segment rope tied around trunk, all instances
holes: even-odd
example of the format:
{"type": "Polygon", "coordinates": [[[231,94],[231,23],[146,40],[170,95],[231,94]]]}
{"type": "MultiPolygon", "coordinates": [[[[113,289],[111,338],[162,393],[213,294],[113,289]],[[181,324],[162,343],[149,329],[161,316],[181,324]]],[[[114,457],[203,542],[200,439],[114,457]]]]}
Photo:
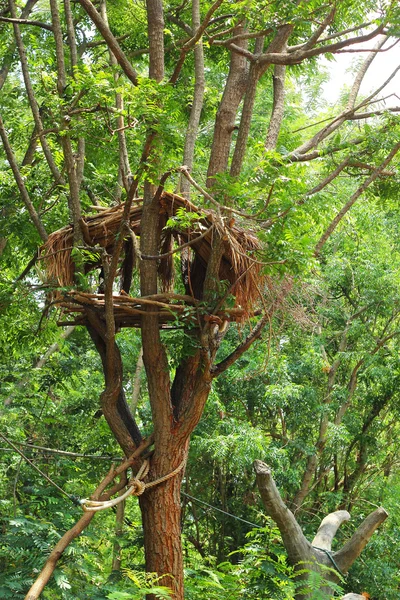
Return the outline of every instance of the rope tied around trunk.
{"type": "Polygon", "coordinates": [[[128,488],[124,494],[112,500],[104,501],[95,501],[87,499],[80,500],[79,503],[84,511],[90,511],[95,512],[116,506],[130,496],[140,496],[148,489],[166,481],[173,477],[181,471],[185,464],[185,458],[178,467],[168,474],[148,483],[145,483],[141,480],[148,474],[150,467],[149,459],[143,460],[143,462],[136,476],[130,479],[128,484],[128,488]]]}

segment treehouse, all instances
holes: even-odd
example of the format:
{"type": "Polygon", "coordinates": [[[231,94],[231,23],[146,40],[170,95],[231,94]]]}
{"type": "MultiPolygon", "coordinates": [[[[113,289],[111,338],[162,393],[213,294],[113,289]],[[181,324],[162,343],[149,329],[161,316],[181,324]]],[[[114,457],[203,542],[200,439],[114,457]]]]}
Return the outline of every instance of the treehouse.
{"type": "Polygon", "coordinates": [[[200,311],[206,320],[211,317],[227,321],[241,322],[256,313],[255,304],[260,295],[260,287],[263,277],[261,271],[262,265],[256,256],[260,248],[258,239],[254,234],[237,226],[231,218],[222,217],[214,211],[200,209],[187,200],[175,194],[163,192],[159,200],[159,254],[155,256],[141,255],[137,238],[141,234],[142,200],[138,199],[132,203],[125,228],[121,227],[125,204],[121,204],[108,209],[96,207],[97,214],[82,218],[81,227],[86,246],[81,252],[86,278],[86,286],[78,285],[74,259],[77,250],[73,248],[73,227],[69,225],[51,234],[42,250],[48,281],[55,289],[54,300],[62,309],[62,314],[68,318],[59,324],[87,325],[87,310],[94,311],[101,320],[105,320],[105,298],[103,286],[104,262],[113,253],[122,231],[124,238],[118,266],[118,276],[113,287],[113,308],[116,327],[140,327],[142,314],[150,312],[158,315],[160,328],[167,328],[179,318],[181,322],[196,322],[200,311]],[[220,290],[212,311],[210,306],[205,309],[203,299],[203,284],[214,238],[217,233],[221,236],[224,248],[219,270],[220,290]],[[158,295],[137,298],[131,289],[138,290],[134,277],[139,261],[157,261],[160,286],[158,295]],[[176,278],[176,269],[180,270],[180,279],[176,278]]]}

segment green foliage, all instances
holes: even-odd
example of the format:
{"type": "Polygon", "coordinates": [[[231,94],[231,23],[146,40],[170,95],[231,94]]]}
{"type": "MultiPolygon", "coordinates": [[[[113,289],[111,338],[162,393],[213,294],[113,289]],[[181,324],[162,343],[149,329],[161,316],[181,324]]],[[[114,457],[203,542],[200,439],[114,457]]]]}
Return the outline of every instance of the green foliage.
{"type": "MultiPolygon", "coordinates": [[[[279,534],[264,514],[250,465],[255,458],[268,462],[284,499],[289,503],[300,489],[310,457],[318,461],[304,504],[295,514],[311,540],[322,517],[332,510],[351,506],[353,521],[338,534],[338,544],[345,541],[374,505],[384,503],[391,516],[384,532],[375,535],[346,582],[347,590],[366,589],[379,600],[395,600],[398,596],[400,531],[397,514],[400,361],[398,357],[400,260],[398,201],[398,158],[368,189],[331,235],[318,259],[313,255],[316,243],[336,215],[399,140],[399,117],[387,107],[367,120],[349,120],[318,146],[317,160],[294,160],[292,153],[346,108],[351,88],[343,88],[334,106],[323,93],[329,70],[317,56],[287,68],[285,110],[276,149],[264,150],[274,99],[270,68],[259,81],[242,172],[235,178],[227,172],[216,174],[212,194],[219,203],[256,218],[250,220],[235,214],[237,227],[254,230],[263,246],[256,256],[269,280],[260,306],[272,315],[265,336],[214,382],[204,416],[193,436],[183,490],[206,504],[182,498],[187,600],[288,600],[301,591],[319,600],[329,572],[304,570],[307,582],[299,582],[288,563],[279,534]],[[349,163],[333,183],[309,194],[346,159],[349,163]],[[249,535],[252,522],[263,527],[249,535]]],[[[191,2],[164,1],[165,80],[159,84],[148,77],[146,4],[130,0],[107,0],[109,26],[138,74],[138,86],[133,86],[117,66],[111,65],[105,44],[79,3],[72,3],[79,57],[74,68],[65,43],[66,85],[61,96],[57,92],[58,74],[53,32],[40,27],[21,26],[33,86],[50,150],[65,182],[53,181],[38,137],[27,159],[34,123],[12,38],[13,25],[4,23],[0,32],[0,71],[11,69],[2,87],[1,114],[31,201],[49,233],[71,223],[70,198],[63,144],[69,138],[74,158],[85,139],[85,161],[80,197],[83,214],[91,213],[93,204],[109,207],[126,198],[126,189],[120,189],[119,117],[123,117],[128,158],[135,175],[148,133],[157,137],[147,163],[146,179],[158,186],[161,173],[171,173],[165,187],[176,190],[196,81],[193,50],[188,51],[177,83],[167,83],[190,33],[191,2]],[[123,108],[116,109],[116,95],[123,97],[123,108]]],[[[79,454],[119,456],[120,452],[101,412],[100,399],[104,384],[100,361],[87,334],[78,328],[64,341],[56,322],[65,320],[44,278],[44,263],[40,259],[24,278],[20,276],[42,242],[21,199],[5,154],[0,150],[0,374],[1,430],[70,495],[88,496],[109,468],[109,462],[75,456],[79,454]],[[33,446],[63,449],[74,456],[54,454],[33,446]],[[57,342],[57,353],[45,354],[57,342]]],[[[57,541],[82,513],[8,448],[3,447],[0,483],[2,537],[0,547],[0,599],[22,599],[57,541]]],[[[169,598],[156,576],[144,575],[143,538],[137,501],[129,499],[122,536],[110,535],[115,525],[114,513],[106,513],[67,549],[42,597],[46,600],[134,600],[149,594],[169,598]],[[112,573],[113,543],[118,541],[122,556],[122,573],[112,573]]],[[[225,42],[239,22],[251,32],[264,32],[266,49],[284,22],[294,27],[288,46],[304,45],[327,16],[327,2],[320,0],[297,3],[287,0],[234,2],[225,0],[214,15],[210,30],[200,40],[205,50],[205,96],[194,155],[193,177],[205,188],[215,120],[230,67],[230,50],[225,42]]],[[[161,332],[172,376],[185,360],[203,349],[198,320],[225,296],[223,309],[235,306],[228,281],[217,281],[204,302],[174,314],[171,329],[161,332]]],[[[397,2],[384,2],[377,15],[376,0],[340,1],[319,45],[353,35],[367,19],[394,36],[399,36],[400,12],[397,2]]],[[[126,329],[117,335],[124,363],[124,389],[129,400],[141,343],[139,333],[126,329]]],[[[192,190],[191,198],[200,208],[195,212],[180,211],[168,220],[164,231],[203,230],[203,210],[211,209],[207,200],[192,190]]],[[[251,318],[238,329],[232,323],[217,354],[217,362],[227,357],[245,340],[253,325],[251,318]]],[[[84,290],[94,284],[82,265],[99,261],[99,253],[90,247],[72,250],[75,262],[82,266],[73,285],[84,290]]],[[[152,432],[152,414],[143,373],[136,418],[145,435],[152,432]]],[[[36,20],[51,23],[49,3],[37,2],[33,14],[36,20]]],[[[235,144],[241,107],[230,126],[235,144]]],[[[202,21],[213,3],[208,0],[200,3],[202,21]]],[[[139,295],[139,282],[134,280],[132,295],[139,295]]],[[[180,255],[173,256],[176,270],[180,269],[180,255]]],[[[253,52],[255,41],[250,37],[247,48],[253,52]]]]}

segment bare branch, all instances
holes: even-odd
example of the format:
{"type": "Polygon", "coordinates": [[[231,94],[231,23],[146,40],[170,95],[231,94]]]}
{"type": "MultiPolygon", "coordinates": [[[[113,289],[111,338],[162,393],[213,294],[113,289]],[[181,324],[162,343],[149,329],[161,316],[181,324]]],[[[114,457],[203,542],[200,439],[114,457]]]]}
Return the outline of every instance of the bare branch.
{"type": "Polygon", "coordinates": [[[48,240],[48,235],[42,222],[31,200],[22,176],[20,172],[13,152],[1,117],[0,118],[0,137],[1,137],[8,161],[10,165],[22,199],[28,211],[32,221],[36,228],[41,238],[44,242],[48,240]]]}
{"type": "Polygon", "coordinates": [[[311,558],[312,554],[312,549],[311,545],[305,537],[293,514],[288,508],[283,501],[272,477],[270,468],[263,462],[257,460],[252,464],[256,473],[257,485],[264,505],[267,513],[275,522],[280,530],[285,547],[287,551],[290,562],[295,565],[311,558]]]}
{"type": "Polygon", "coordinates": [[[259,321],[243,342],[231,353],[219,363],[213,367],[211,373],[213,378],[218,376],[222,373],[238,360],[261,335],[264,328],[270,319],[270,314],[265,314],[259,321]]]}
{"type": "Polygon", "coordinates": [[[321,253],[322,248],[341,220],[354,204],[357,200],[369,186],[369,185],[375,181],[386,167],[391,161],[400,149],[400,141],[394,147],[385,160],[381,164],[361,186],[357,190],[351,197],[349,200],[332,221],[318,242],[315,248],[314,254],[317,256],[321,253]]]}
{"type": "Polygon", "coordinates": [[[364,520],[348,542],[338,551],[334,555],[335,560],[339,567],[343,572],[347,572],[350,567],[361,553],[367,544],[372,535],[375,531],[386,519],[388,515],[384,508],[378,508],[364,520]]]}
{"type": "MultiPolygon", "coordinates": [[[[384,25],[381,25],[368,34],[346,39],[347,40],[303,51],[301,50],[297,50],[291,53],[267,53],[258,58],[254,55],[247,57],[251,60],[255,60],[261,65],[266,63],[275,64],[282,64],[291,65],[298,64],[309,58],[327,53],[335,53],[336,51],[346,47],[368,41],[383,33],[384,29],[384,25]]],[[[230,45],[231,49],[236,51],[235,45],[230,45]]]]}
{"type": "Polygon", "coordinates": [[[346,159],[340,163],[334,171],[333,171],[323,180],[316,186],[306,193],[304,198],[298,204],[303,204],[307,198],[321,191],[338,176],[349,163],[350,161],[350,157],[346,157],[346,159]]]}
{"type": "Polygon", "coordinates": [[[344,510],[340,510],[329,514],[323,519],[315,537],[312,542],[313,547],[330,551],[331,549],[333,539],[338,529],[342,524],[342,523],[350,520],[350,514],[344,510]]]}
{"type": "Polygon", "coordinates": [[[138,82],[137,74],[130,62],[122,50],[113,34],[90,0],[79,0],[80,3],[94,23],[106,42],[110,50],[115,56],[122,69],[130,81],[136,86],[138,82]]]}
{"type": "Polygon", "coordinates": [[[6,22],[19,24],[24,25],[25,25],[37,26],[52,32],[52,27],[49,25],[40,21],[20,18],[15,18],[1,17],[0,15],[0,22],[6,22]]]}
{"type": "Polygon", "coordinates": [[[184,63],[186,56],[190,49],[195,46],[202,36],[207,27],[212,16],[221,4],[222,4],[223,0],[216,0],[210,8],[207,13],[202,24],[198,27],[193,37],[182,47],[180,57],[173,73],[170,79],[170,83],[174,84],[177,80],[180,72],[184,63]]]}
{"type": "Polygon", "coordinates": [[[296,155],[304,155],[339,128],[346,120],[349,114],[353,114],[355,107],[355,102],[363,79],[369,67],[376,56],[377,51],[381,48],[388,38],[384,35],[378,42],[374,49],[363,63],[358,72],[352,86],[346,108],[343,112],[327,125],[319,131],[311,138],[291,152],[291,156],[296,155]]]}
{"type": "Polygon", "coordinates": [[[326,29],[330,25],[334,19],[336,12],[336,8],[337,10],[336,4],[333,4],[332,8],[320,25],[305,44],[301,48],[302,50],[306,50],[313,47],[318,41],[322,34],[326,29]]]}
{"type": "MultiPolygon", "coordinates": [[[[319,40],[319,43],[323,43],[339,37],[343,37],[343,36],[356,31],[359,31],[367,27],[371,26],[374,22],[370,21],[345,30],[339,31],[341,32],[334,33],[319,40]]],[[[308,42],[304,44],[300,44],[293,46],[288,47],[288,52],[293,52],[302,49],[308,42]]]]}

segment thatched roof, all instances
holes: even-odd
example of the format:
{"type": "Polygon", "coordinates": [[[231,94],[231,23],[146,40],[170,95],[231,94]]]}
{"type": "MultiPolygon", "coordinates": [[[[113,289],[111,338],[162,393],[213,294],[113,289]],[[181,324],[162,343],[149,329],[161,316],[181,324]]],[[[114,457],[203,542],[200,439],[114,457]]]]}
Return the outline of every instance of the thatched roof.
{"type": "MultiPolygon", "coordinates": [[[[213,211],[200,209],[180,196],[165,191],[160,198],[160,226],[163,230],[160,246],[160,255],[175,246],[190,243],[190,256],[186,257],[192,266],[188,267],[189,277],[199,276],[204,278],[205,269],[208,263],[216,229],[224,240],[224,251],[218,279],[229,282],[230,293],[235,299],[236,320],[240,320],[250,314],[259,295],[262,265],[257,261],[254,255],[260,247],[258,239],[254,234],[239,227],[232,222],[228,225],[213,211]],[[202,216],[190,220],[190,226],[182,227],[182,220],[176,219],[176,226],[164,228],[168,219],[177,215],[180,208],[189,213],[196,213],[202,216]]],[[[71,253],[73,245],[73,229],[70,225],[51,234],[42,250],[43,260],[48,279],[55,287],[74,287],[74,264],[71,253]]],[[[112,254],[115,240],[120,228],[124,204],[102,210],[93,216],[84,217],[85,240],[89,247],[105,248],[108,254],[112,254]]],[[[73,310],[73,305],[82,307],[85,303],[93,303],[100,307],[103,301],[101,294],[85,294],[69,291],[63,292],[60,301],[67,305],[69,312],[78,312],[82,309],[73,310]]],[[[129,225],[135,235],[140,236],[140,226],[142,214],[142,200],[135,200],[130,210],[129,225]]],[[[159,271],[162,282],[162,290],[167,290],[172,279],[172,257],[159,259],[159,271]]],[[[116,312],[130,308],[126,311],[126,315],[133,310],[132,303],[125,296],[115,295],[114,302],[116,312]]],[[[201,286],[192,284],[188,293],[197,300],[201,299],[201,286]]],[[[94,260],[86,265],[87,272],[99,268],[100,260],[94,260]]],[[[137,306],[139,322],[141,310],[137,306]]]]}

